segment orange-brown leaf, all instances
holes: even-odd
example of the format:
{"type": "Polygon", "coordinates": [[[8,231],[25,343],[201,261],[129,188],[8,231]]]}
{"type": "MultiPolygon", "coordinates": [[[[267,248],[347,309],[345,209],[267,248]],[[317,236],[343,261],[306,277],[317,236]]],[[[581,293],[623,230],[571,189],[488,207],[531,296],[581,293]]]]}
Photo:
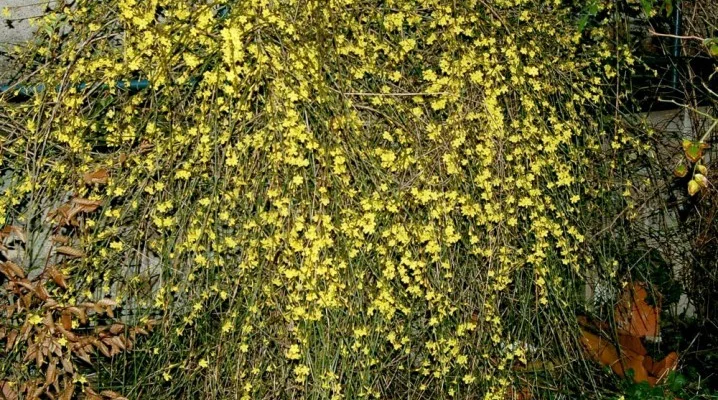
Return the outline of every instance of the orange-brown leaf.
{"type": "Polygon", "coordinates": [[[659,333],[659,319],[660,309],[649,305],[646,301],[647,293],[643,285],[637,283],[625,291],[616,309],[615,316],[618,327],[619,333],[626,335],[638,337],[644,337],[648,336],[657,337],[659,333]]]}
{"type": "Polygon", "coordinates": [[[645,368],[643,364],[644,360],[644,356],[640,355],[638,355],[631,357],[625,358],[626,370],[633,370],[633,380],[637,383],[644,382],[648,382],[648,373],[645,368]]]}
{"type": "Polygon", "coordinates": [[[64,372],[69,374],[73,374],[74,371],[74,367],[71,361],[65,358],[61,358],[61,360],[60,360],[63,367],[64,372]]]}
{"type": "Polygon", "coordinates": [[[66,245],[69,243],[70,239],[69,237],[62,235],[53,235],[52,237],[52,241],[66,245]]]}
{"type": "Polygon", "coordinates": [[[581,341],[591,357],[602,364],[609,366],[620,365],[618,352],[614,345],[597,335],[582,329],[582,334],[581,341]]]}
{"type": "Polygon", "coordinates": [[[659,380],[665,377],[667,373],[676,368],[678,361],[678,354],[675,352],[670,352],[664,359],[659,362],[654,363],[651,369],[651,374],[659,380]]]}
{"type": "Polygon", "coordinates": [[[109,176],[107,169],[99,169],[92,172],[85,173],[83,176],[83,180],[88,184],[106,184],[108,180],[109,176]]]}
{"type": "Polygon", "coordinates": [[[634,336],[626,335],[618,335],[618,341],[621,351],[629,355],[639,355],[643,356],[647,355],[647,351],[642,342],[640,338],[634,336]]]}
{"type": "Polygon", "coordinates": [[[61,313],[61,321],[62,327],[66,330],[70,330],[72,327],[72,317],[69,311],[66,310],[61,313]]]}
{"type": "Polygon", "coordinates": [[[113,334],[118,334],[124,331],[125,329],[125,325],[121,324],[114,324],[110,326],[109,331],[113,334]]]}

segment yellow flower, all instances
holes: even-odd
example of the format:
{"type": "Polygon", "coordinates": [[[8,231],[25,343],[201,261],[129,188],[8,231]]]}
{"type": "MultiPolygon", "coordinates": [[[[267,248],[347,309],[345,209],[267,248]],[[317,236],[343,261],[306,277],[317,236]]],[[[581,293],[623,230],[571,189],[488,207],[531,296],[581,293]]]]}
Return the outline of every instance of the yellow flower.
{"type": "Polygon", "coordinates": [[[294,368],[295,380],[295,381],[299,383],[303,383],[307,380],[306,379],[310,372],[310,368],[308,366],[304,365],[299,365],[294,368]]]}
{"type": "Polygon", "coordinates": [[[40,324],[43,320],[44,319],[40,316],[36,314],[30,314],[32,315],[28,318],[28,322],[29,322],[34,325],[40,324]]]}
{"type": "Polygon", "coordinates": [[[299,346],[296,344],[292,344],[285,354],[286,357],[291,360],[297,360],[301,358],[299,346]]]}
{"type": "Polygon", "coordinates": [[[201,359],[198,364],[201,368],[207,368],[208,366],[208,361],[205,359],[201,359]]]}

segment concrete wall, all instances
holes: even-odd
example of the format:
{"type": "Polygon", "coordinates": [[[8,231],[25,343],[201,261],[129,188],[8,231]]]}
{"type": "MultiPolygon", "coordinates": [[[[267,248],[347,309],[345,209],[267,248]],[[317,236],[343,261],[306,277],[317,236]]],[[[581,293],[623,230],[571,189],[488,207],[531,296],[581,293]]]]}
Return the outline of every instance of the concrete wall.
{"type": "Polygon", "coordinates": [[[31,39],[35,29],[31,26],[30,19],[34,17],[42,16],[45,10],[48,6],[55,7],[55,1],[43,0],[0,0],[0,84],[6,84],[14,68],[7,58],[2,53],[8,48],[14,45],[21,45],[31,39]],[[10,16],[6,17],[1,11],[6,9],[10,12],[10,16]]]}

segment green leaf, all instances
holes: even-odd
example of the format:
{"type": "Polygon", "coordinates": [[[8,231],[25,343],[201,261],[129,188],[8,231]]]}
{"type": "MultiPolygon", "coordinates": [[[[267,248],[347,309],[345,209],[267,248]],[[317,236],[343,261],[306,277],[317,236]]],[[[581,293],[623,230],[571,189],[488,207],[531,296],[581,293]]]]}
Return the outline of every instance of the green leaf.
{"type": "Polygon", "coordinates": [[[688,169],[686,165],[682,163],[680,163],[675,167],[674,171],[674,175],[677,177],[681,178],[686,176],[688,172],[688,169]]]}
{"type": "Polygon", "coordinates": [[[654,6],[653,0],[641,0],[641,5],[643,9],[644,13],[650,16],[654,6]]]}
{"type": "Polygon", "coordinates": [[[709,48],[709,54],[713,57],[718,58],[718,44],[714,43],[709,48]]]}
{"type": "Polygon", "coordinates": [[[682,142],[683,149],[686,156],[690,161],[694,163],[700,160],[703,154],[703,150],[709,146],[704,143],[699,141],[695,141],[688,139],[684,139],[682,142]]]}
{"type": "Polygon", "coordinates": [[[597,14],[599,9],[597,0],[593,0],[587,4],[582,11],[581,17],[578,22],[578,28],[580,32],[584,32],[583,31],[588,23],[589,19],[597,14]]]}
{"type": "Polygon", "coordinates": [[[672,0],[665,0],[664,3],[664,7],[667,16],[673,13],[673,4],[672,0]]]}

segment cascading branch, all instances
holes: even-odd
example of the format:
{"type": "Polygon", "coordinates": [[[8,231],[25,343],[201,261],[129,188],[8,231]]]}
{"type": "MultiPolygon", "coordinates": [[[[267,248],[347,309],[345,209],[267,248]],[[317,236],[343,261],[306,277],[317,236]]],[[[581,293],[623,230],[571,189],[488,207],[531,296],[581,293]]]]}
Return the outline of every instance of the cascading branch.
{"type": "Polygon", "coordinates": [[[575,7],[565,2],[510,0],[476,1],[413,0],[245,1],[123,0],[81,1],[47,18],[40,40],[21,53],[36,81],[49,89],[24,103],[1,103],[16,126],[3,134],[2,168],[11,174],[11,184],[0,201],[4,223],[37,224],[38,207],[69,192],[102,203],[102,214],[83,221],[81,257],[57,301],[86,302],[111,294],[135,319],[151,316],[162,318],[153,335],[100,375],[99,386],[122,387],[122,393],[147,398],[303,397],[314,398],[475,397],[503,399],[539,378],[522,370],[525,365],[554,365],[553,377],[578,373],[574,360],[581,354],[572,310],[585,261],[585,234],[574,222],[598,186],[587,178],[604,141],[617,150],[626,143],[618,132],[606,139],[599,129],[606,81],[628,54],[609,45],[607,29],[602,24],[579,32],[575,7]],[[117,81],[148,80],[150,87],[132,93],[117,87],[117,81]],[[106,173],[102,186],[86,178],[95,171],[106,173]]]}

